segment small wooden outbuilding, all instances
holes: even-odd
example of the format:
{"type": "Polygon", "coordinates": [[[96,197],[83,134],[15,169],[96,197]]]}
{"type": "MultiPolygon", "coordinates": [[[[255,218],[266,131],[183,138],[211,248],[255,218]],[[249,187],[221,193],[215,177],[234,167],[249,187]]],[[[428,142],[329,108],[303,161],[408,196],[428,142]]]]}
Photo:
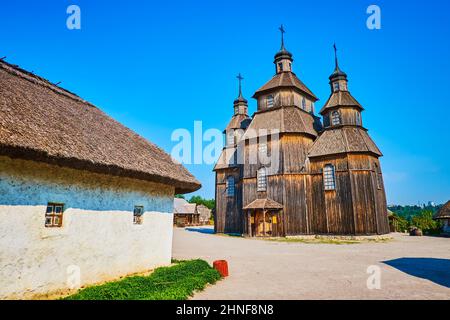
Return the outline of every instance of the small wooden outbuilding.
{"type": "Polygon", "coordinates": [[[438,220],[443,222],[443,231],[446,233],[450,233],[450,201],[448,201],[436,214],[434,217],[435,220],[438,220]]]}
{"type": "Polygon", "coordinates": [[[197,205],[194,203],[190,203],[184,199],[180,198],[174,198],[174,225],[182,227],[187,226],[192,226],[200,224],[200,215],[197,209],[197,205]]]}

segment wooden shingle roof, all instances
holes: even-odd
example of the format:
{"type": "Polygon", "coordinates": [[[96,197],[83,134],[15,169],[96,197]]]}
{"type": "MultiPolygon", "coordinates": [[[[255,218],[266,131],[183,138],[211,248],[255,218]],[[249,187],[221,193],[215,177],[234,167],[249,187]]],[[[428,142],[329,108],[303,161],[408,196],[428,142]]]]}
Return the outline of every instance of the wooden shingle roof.
{"type": "Polygon", "coordinates": [[[256,97],[264,93],[273,89],[282,87],[293,88],[297,89],[309,96],[314,100],[317,101],[318,99],[306,85],[292,72],[282,72],[277,74],[270,80],[266,84],[256,91],[253,97],[256,97]]]}
{"type": "Polygon", "coordinates": [[[332,93],[332,94],[327,101],[323,107],[320,111],[321,115],[325,113],[327,109],[329,109],[337,107],[356,107],[360,109],[360,110],[364,110],[364,109],[356,99],[347,91],[339,91],[332,93]]]}
{"type": "Polygon", "coordinates": [[[113,119],[96,107],[72,93],[52,84],[46,80],[10,64],[0,61],[0,155],[45,162],[72,168],[157,182],[175,186],[176,193],[192,192],[200,188],[201,184],[180,164],[175,163],[167,153],[113,119]]]}
{"type": "Polygon", "coordinates": [[[367,131],[359,127],[348,126],[334,129],[325,130],[314,143],[309,152],[308,157],[318,157],[336,154],[351,153],[371,153],[377,156],[382,156],[381,152],[372,140],[367,133],[367,131]]]}
{"type": "MultiPolygon", "coordinates": [[[[288,106],[284,107],[279,107],[262,111],[263,112],[256,112],[246,132],[243,137],[243,139],[251,139],[255,133],[259,136],[266,130],[275,130],[281,133],[304,133],[316,137],[318,132],[315,129],[315,120],[312,115],[295,106],[288,106]]],[[[268,131],[269,134],[274,131],[268,131]]]]}
{"type": "Polygon", "coordinates": [[[265,199],[257,199],[252,202],[248,205],[243,208],[245,210],[249,210],[262,209],[271,210],[271,209],[275,210],[279,209],[283,209],[283,205],[273,200],[268,198],[263,198],[265,199]]]}

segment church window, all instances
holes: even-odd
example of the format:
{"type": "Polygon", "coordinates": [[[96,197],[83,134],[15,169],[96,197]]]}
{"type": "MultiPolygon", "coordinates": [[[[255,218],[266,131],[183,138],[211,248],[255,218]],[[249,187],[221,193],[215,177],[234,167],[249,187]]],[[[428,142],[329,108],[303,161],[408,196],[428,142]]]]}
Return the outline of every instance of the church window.
{"type": "Polygon", "coordinates": [[[233,176],[228,176],[226,182],[227,196],[229,197],[233,197],[235,194],[235,180],[233,176]]]}
{"type": "Polygon", "coordinates": [[[340,87],[339,83],[337,82],[336,81],[333,85],[334,92],[335,92],[339,91],[340,87]]]}
{"type": "Polygon", "coordinates": [[[262,167],[257,172],[257,191],[266,191],[267,189],[267,172],[266,168],[262,167]]]}
{"type": "Polygon", "coordinates": [[[282,70],[283,72],[283,63],[279,62],[281,63],[278,63],[280,73],[282,70]]]}
{"type": "Polygon", "coordinates": [[[268,95],[267,98],[267,108],[270,108],[274,106],[274,96],[272,95],[268,95]]]}
{"type": "Polygon", "coordinates": [[[48,203],[45,216],[45,227],[51,228],[52,227],[62,227],[63,216],[64,206],[63,204],[48,203]]]}
{"type": "Polygon", "coordinates": [[[133,223],[135,224],[139,224],[139,225],[143,223],[144,206],[136,206],[134,207],[133,218],[133,223]]]}
{"type": "Polygon", "coordinates": [[[260,156],[263,156],[267,155],[267,143],[259,143],[258,149],[260,156]]]}
{"type": "Polygon", "coordinates": [[[377,189],[381,190],[383,185],[382,176],[382,175],[377,164],[375,164],[375,171],[376,177],[377,189]]]}
{"type": "Polygon", "coordinates": [[[357,125],[361,125],[361,115],[358,111],[356,114],[356,123],[357,125]]]}
{"type": "Polygon", "coordinates": [[[331,119],[332,117],[331,121],[332,119],[332,125],[339,125],[341,124],[341,120],[340,113],[337,111],[333,111],[332,114],[331,119]]]}
{"type": "Polygon", "coordinates": [[[330,164],[329,164],[324,167],[323,171],[324,189],[327,191],[335,190],[336,189],[336,185],[335,170],[334,166],[330,164]]]}
{"type": "Polygon", "coordinates": [[[234,145],[235,139],[233,130],[229,130],[231,131],[227,132],[227,145],[230,146],[234,145]]]}

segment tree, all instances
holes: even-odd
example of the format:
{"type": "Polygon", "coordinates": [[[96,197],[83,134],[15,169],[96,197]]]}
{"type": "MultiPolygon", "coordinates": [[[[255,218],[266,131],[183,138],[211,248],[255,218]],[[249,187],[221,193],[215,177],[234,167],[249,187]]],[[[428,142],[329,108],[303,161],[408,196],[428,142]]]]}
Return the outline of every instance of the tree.
{"type": "Polygon", "coordinates": [[[412,217],[411,222],[412,226],[414,226],[422,230],[424,233],[429,234],[435,234],[440,232],[441,230],[441,226],[440,222],[433,220],[433,212],[429,210],[423,210],[419,215],[412,217]]]}
{"type": "Polygon", "coordinates": [[[215,200],[213,199],[207,200],[209,199],[205,199],[200,196],[192,196],[188,202],[191,203],[195,203],[198,205],[203,205],[210,209],[213,209],[215,206],[215,200]]]}
{"type": "Polygon", "coordinates": [[[185,196],[181,194],[177,194],[176,193],[175,198],[178,198],[185,199],[185,196]]]}

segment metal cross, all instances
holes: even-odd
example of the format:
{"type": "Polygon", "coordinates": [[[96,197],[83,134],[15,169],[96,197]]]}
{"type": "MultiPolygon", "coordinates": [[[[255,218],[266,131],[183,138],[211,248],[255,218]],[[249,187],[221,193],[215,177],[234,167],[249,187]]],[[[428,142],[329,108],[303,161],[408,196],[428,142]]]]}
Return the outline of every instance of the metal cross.
{"type": "Polygon", "coordinates": [[[279,29],[281,33],[281,38],[282,48],[284,48],[284,33],[286,32],[282,24],[281,25],[279,29]]]}
{"type": "Polygon", "coordinates": [[[239,73],[237,77],[236,78],[238,79],[239,83],[239,95],[243,94],[242,93],[241,86],[241,81],[244,79],[240,73],[239,73]]]}

